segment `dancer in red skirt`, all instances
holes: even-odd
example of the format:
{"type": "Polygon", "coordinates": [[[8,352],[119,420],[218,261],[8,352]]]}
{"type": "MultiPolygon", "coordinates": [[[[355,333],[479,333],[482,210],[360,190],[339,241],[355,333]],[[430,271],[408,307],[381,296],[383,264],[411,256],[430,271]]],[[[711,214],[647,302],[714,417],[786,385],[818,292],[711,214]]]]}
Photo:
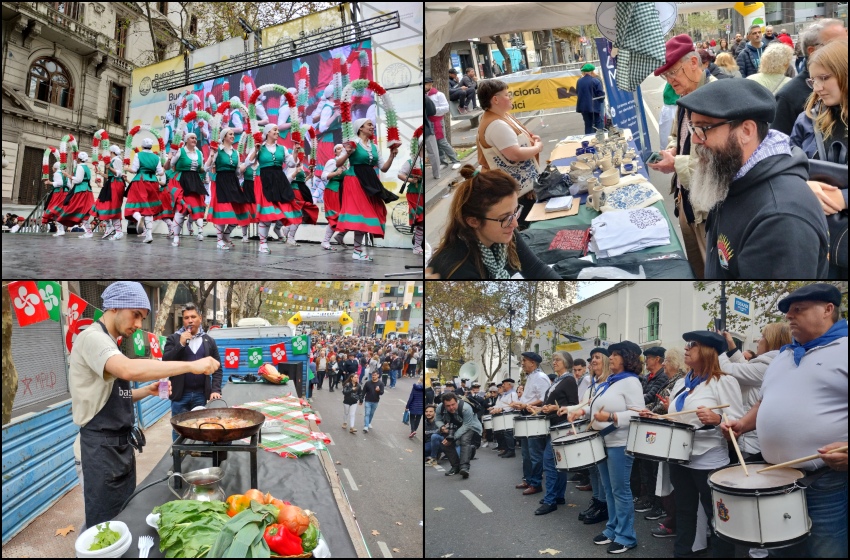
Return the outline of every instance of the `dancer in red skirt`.
{"type": "MultiPolygon", "coordinates": [[[[241,187],[246,200],[248,200],[251,217],[251,223],[257,223],[257,209],[254,191],[254,178],[257,171],[257,161],[245,157],[239,167],[239,172],[242,179],[241,187]]],[[[246,243],[250,242],[248,234],[249,225],[242,225],[242,242],[246,243]]]]}
{"type": "Polygon", "coordinates": [[[424,198],[421,184],[422,180],[422,171],[419,158],[417,161],[417,166],[413,167],[412,159],[408,159],[398,173],[398,178],[403,181],[409,181],[407,189],[407,200],[409,208],[409,223],[414,229],[414,246],[413,253],[417,255],[423,254],[424,229],[424,198]]]}
{"type": "MultiPolygon", "coordinates": [[[[52,187],[53,191],[46,205],[42,220],[42,224],[46,224],[50,221],[56,219],[59,210],[66,196],[68,188],[68,180],[59,169],[61,163],[57,161],[53,167],[53,179],[45,179],[44,183],[52,187]]],[[[61,236],[65,235],[65,230],[62,224],[57,223],[57,232],[52,236],[61,236]]]]}
{"type": "Polygon", "coordinates": [[[151,243],[154,217],[160,214],[162,210],[162,205],[159,195],[159,184],[157,176],[164,173],[159,157],[151,151],[153,143],[150,138],[144,138],[142,144],[143,150],[135,155],[130,167],[129,171],[136,174],[130,183],[124,215],[128,219],[132,216],[140,226],[144,216],[144,243],[151,243]]]}
{"type": "Polygon", "coordinates": [[[167,170],[163,169],[163,174],[158,176],[159,183],[159,196],[162,206],[162,211],[154,219],[164,221],[168,230],[167,237],[173,237],[175,228],[173,220],[177,203],[177,189],[169,186],[169,182],[167,170]]]}
{"type": "Polygon", "coordinates": [[[93,237],[91,226],[91,221],[94,217],[91,213],[94,203],[92,191],[92,184],[94,180],[94,174],[91,166],[88,162],[88,154],[80,151],[77,156],[78,161],[75,173],[73,176],[66,170],[65,176],[69,179],[72,187],[58,211],[56,222],[68,227],[81,223],[85,233],[80,238],[89,238],[93,237]]]}
{"type": "Polygon", "coordinates": [[[270,253],[267,243],[269,230],[272,223],[280,219],[287,225],[301,222],[301,211],[295,206],[293,189],[283,170],[284,166],[294,168],[295,162],[291,153],[285,148],[277,143],[279,136],[277,124],[269,123],[263,129],[263,144],[255,147],[249,155],[249,159],[257,158],[259,168],[254,180],[254,186],[256,205],[256,215],[259,222],[260,253],[270,253]]]}
{"type": "Polygon", "coordinates": [[[391,147],[389,160],[385,161],[380,157],[377,145],[371,141],[374,130],[374,123],[369,118],[361,118],[354,121],[353,128],[357,133],[356,146],[345,145],[345,152],[335,160],[338,167],[349,159],[351,167],[344,172],[341,193],[341,209],[338,219],[339,231],[355,231],[353,260],[372,261],[363,242],[364,234],[368,233],[376,237],[383,237],[386,223],[386,202],[391,202],[398,199],[397,195],[390,192],[381,184],[376,171],[388,172],[398,151],[398,145],[391,147]]]}
{"type": "Polygon", "coordinates": [[[171,163],[176,172],[174,176],[169,183],[169,187],[179,188],[180,193],[177,198],[183,200],[183,209],[175,212],[174,220],[172,245],[176,247],[179,243],[179,233],[185,216],[195,221],[199,229],[197,236],[197,241],[203,241],[203,221],[206,208],[205,199],[207,192],[201,175],[203,163],[202,153],[200,149],[196,149],[197,143],[197,137],[195,133],[188,133],[185,138],[185,145],[173,153],[171,163]]]}
{"type": "MultiPolygon", "coordinates": [[[[319,210],[313,201],[312,194],[309,188],[306,184],[308,169],[306,171],[302,164],[298,163],[297,171],[292,182],[292,186],[295,197],[294,203],[301,212],[301,222],[308,224],[317,224],[319,210]]],[[[284,229],[284,236],[290,246],[298,247],[295,238],[299,223],[292,223],[284,229]]]]}
{"type": "Polygon", "coordinates": [[[114,144],[110,146],[110,151],[113,155],[108,165],[107,170],[106,184],[102,186],[101,191],[95,204],[96,215],[100,221],[106,223],[106,232],[102,238],[112,240],[118,240],[124,237],[122,230],[121,210],[124,198],[125,184],[123,172],[123,162],[121,156],[121,148],[114,144]]]}
{"type": "MultiPolygon", "coordinates": [[[[340,208],[339,192],[341,176],[347,168],[347,165],[337,168],[335,159],[344,153],[344,148],[342,144],[336,144],[334,147],[334,158],[328,160],[324,167],[323,172],[324,179],[327,180],[324,191],[324,206],[325,214],[328,224],[326,228],[325,237],[321,245],[324,250],[333,250],[330,244],[331,238],[337,228],[337,219],[340,208]]],[[[339,245],[344,245],[342,238],[344,231],[341,236],[337,236],[335,240],[339,245]]]]}
{"type": "Polygon", "coordinates": [[[210,220],[214,225],[217,232],[217,249],[228,250],[233,246],[230,236],[231,231],[238,225],[247,226],[252,220],[250,205],[239,184],[236,172],[239,165],[239,155],[233,145],[235,135],[233,129],[223,128],[220,133],[221,143],[220,149],[211,148],[210,156],[205,163],[205,167],[215,178],[211,185],[211,216],[210,220]]]}

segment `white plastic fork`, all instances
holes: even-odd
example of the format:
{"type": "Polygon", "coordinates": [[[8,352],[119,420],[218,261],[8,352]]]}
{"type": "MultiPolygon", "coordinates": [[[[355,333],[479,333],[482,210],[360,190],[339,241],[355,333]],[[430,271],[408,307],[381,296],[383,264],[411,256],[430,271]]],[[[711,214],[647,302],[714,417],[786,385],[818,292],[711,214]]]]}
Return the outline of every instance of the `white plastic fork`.
{"type": "Polygon", "coordinates": [[[148,536],[140,536],[139,539],[140,558],[147,558],[149,550],[153,545],[153,541],[152,537],[148,536]]]}

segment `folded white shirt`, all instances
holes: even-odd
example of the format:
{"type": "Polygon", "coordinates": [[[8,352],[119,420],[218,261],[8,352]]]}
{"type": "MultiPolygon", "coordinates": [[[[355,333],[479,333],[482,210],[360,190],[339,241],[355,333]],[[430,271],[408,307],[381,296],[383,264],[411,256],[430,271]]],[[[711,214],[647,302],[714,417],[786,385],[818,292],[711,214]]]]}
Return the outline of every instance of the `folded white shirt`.
{"type": "Polygon", "coordinates": [[[668,225],[660,211],[655,208],[644,208],[633,210],[607,212],[592,220],[590,249],[600,258],[611,257],[656,246],[666,245],[670,243],[668,225]]]}
{"type": "Polygon", "coordinates": [[[555,212],[560,211],[567,210],[571,208],[573,203],[573,196],[563,196],[561,197],[554,197],[548,200],[545,207],[545,212],[555,212]]]}

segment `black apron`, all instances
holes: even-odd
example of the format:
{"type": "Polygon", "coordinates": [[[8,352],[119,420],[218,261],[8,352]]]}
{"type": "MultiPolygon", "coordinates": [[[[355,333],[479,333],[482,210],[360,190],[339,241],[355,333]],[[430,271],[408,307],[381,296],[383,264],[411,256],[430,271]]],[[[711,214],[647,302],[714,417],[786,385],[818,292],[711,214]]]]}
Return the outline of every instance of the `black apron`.
{"type": "MultiPolygon", "coordinates": [[[[127,438],[134,421],[133,404],[130,381],[115,379],[110,396],[103,408],[80,431],[81,463],[84,480],[84,493],[86,524],[87,528],[114,519],[120,511],[125,500],[136,490],[136,468],[134,451],[127,438]]],[[[98,321],[97,324],[108,334],[104,325],[98,321]]]]}

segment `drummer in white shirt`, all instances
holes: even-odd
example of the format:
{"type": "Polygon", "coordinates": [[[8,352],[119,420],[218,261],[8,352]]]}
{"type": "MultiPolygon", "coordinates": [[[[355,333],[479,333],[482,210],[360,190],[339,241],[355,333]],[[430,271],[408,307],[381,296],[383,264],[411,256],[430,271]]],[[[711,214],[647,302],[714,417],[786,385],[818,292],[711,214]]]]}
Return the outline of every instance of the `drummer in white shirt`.
{"type": "MultiPolygon", "coordinates": [[[[694,436],[693,448],[688,465],[669,463],[671,483],[675,489],[676,519],[677,534],[674,546],[674,556],[691,556],[697,529],[698,506],[702,505],[708,519],[712,519],[713,513],[711,494],[707,480],[710,472],[729,464],[727,444],[718,428],[723,419],[719,412],[725,412],[731,418],[740,418],[743,414],[742,397],[739,383],[735,378],[721,371],[718,355],[726,350],[726,342],[720,334],[708,331],[694,331],[683,334],[685,345],[685,364],[691,371],[674,385],[670,395],[669,413],[699,408],[698,412],[673,417],[675,422],[693,425],[697,430],[694,436]],[[708,407],[729,404],[728,408],[715,412],[708,407]]],[[[715,552],[715,556],[734,557],[734,547],[715,537],[710,546],[715,552]]],[[[640,415],[647,417],[653,415],[644,409],[640,415]]]]}
{"type": "MultiPolygon", "coordinates": [[[[522,369],[527,375],[523,393],[518,402],[511,403],[511,407],[526,414],[531,413],[530,407],[540,406],[551,383],[547,375],[540,369],[541,357],[533,352],[523,352],[522,357],[522,369]]],[[[523,495],[532,495],[542,491],[543,454],[545,449],[546,438],[528,438],[522,444],[523,469],[524,481],[515,488],[524,489],[523,495]]]]}
{"type": "MultiPolygon", "coordinates": [[[[491,414],[495,414],[507,410],[511,409],[511,403],[518,400],[517,394],[513,389],[514,379],[507,378],[502,381],[501,386],[501,392],[494,406],[489,410],[491,414]]],[[[499,451],[498,455],[503,458],[510,458],[515,457],[515,443],[512,428],[507,430],[503,430],[495,433],[499,451]]]]}
{"type": "Polygon", "coordinates": [[[848,352],[847,321],[840,318],[841,292],[830,284],[810,284],[793,292],[778,303],[779,310],[786,314],[793,338],[792,344],[783,347],[765,372],[761,400],[742,418],[720,426],[727,438],[730,429],[737,435],[757,428],[763,458],[769,463],[776,464],[819,453],[820,458],[791,466],[810,476],[806,492],[807,509],[811,524],[811,535],[803,543],[771,551],[771,556],[795,558],[848,557],[847,451],[829,452],[848,444],[848,352]]]}

